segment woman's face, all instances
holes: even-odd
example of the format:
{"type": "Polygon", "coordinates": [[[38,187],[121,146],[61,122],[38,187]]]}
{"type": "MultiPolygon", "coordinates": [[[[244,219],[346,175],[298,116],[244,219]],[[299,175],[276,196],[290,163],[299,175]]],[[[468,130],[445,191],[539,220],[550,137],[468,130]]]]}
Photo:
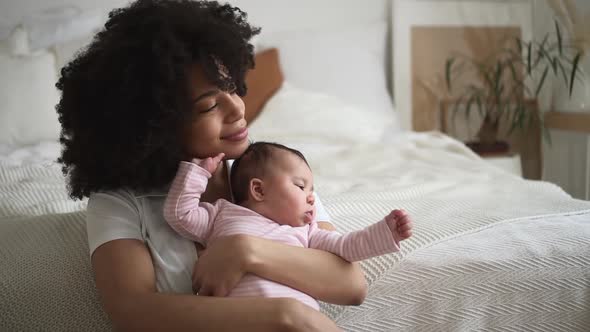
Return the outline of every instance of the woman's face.
{"type": "Polygon", "coordinates": [[[190,91],[193,102],[192,114],[184,134],[185,150],[189,158],[201,158],[212,157],[223,152],[228,159],[233,159],[239,157],[249,145],[247,123],[244,117],[245,111],[245,106],[241,98],[237,94],[222,91],[208,80],[201,66],[195,65],[191,67],[189,75],[190,91]]]}

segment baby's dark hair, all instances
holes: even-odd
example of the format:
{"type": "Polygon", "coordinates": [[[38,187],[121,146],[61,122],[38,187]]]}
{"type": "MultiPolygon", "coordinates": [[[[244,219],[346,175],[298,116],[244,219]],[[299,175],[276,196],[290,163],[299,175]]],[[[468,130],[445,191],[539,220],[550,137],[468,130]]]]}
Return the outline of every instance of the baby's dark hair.
{"type": "Polygon", "coordinates": [[[262,178],[271,166],[272,168],[272,158],[276,156],[275,151],[282,150],[292,153],[300,158],[309,166],[307,161],[303,154],[299,151],[277,143],[269,142],[256,142],[249,145],[247,149],[240,157],[236,159],[232,165],[230,176],[230,183],[235,204],[240,204],[248,199],[249,182],[253,178],[262,178]]]}
{"type": "Polygon", "coordinates": [[[138,0],[127,7],[113,10],[102,31],[97,34],[89,45],[61,70],[61,76],[56,85],[63,94],[56,108],[62,127],[61,135],[62,153],[59,161],[68,180],[70,197],[80,199],[97,191],[123,188],[138,189],[153,189],[163,187],[173,179],[180,160],[185,158],[182,137],[183,130],[191,120],[192,103],[189,88],[189,69],[197,63],[202,67],[209,81],[224,91],[234,91],[241,96],[246,95],[245,73],[254,66],[253,47],[248,41],[260,31],[246,22],[247,15],[238,8],[212,1],[166,0],[138,0]]]}

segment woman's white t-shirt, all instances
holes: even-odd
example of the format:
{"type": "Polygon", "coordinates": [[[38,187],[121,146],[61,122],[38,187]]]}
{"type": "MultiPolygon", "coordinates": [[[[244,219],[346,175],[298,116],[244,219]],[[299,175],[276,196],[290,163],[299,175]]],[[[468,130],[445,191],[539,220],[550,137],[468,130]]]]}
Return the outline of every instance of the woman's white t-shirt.
{"type": "MultiPolygon", "coordinates": [[[[163,217],[163,205],[167,194],[167,190],[144,192],[139,192],[121,189],[121,190],[93,193],[88,200],[86,222],[89,247],[91,255],[100,245],[113,240],[122,239],[136,239],[144,242],[149,250],[155,268],[157,290],[161,292],[192,293],[191,277],[193,268],[197,258],[195,243],[179,235],[167,224],[163,217]]],[[[317,220],[324,221],[330,221],[329,217],[317,195],[315,202],[317,213],[317,220]]]]}

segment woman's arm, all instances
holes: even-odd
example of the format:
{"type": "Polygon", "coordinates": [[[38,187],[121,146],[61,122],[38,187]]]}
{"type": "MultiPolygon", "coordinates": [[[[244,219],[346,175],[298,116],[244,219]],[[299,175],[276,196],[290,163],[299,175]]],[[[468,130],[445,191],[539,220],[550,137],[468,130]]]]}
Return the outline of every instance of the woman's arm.
{"type": "MultiPolygon", "coordinates": [[[[325,251],[291,246],[260,238],[256,238],[253,242],[255,248],[249,271],[264,278],[288,285],[304,292],[321,301],[344,305],[359,305],[363,303],[367,292],[367,286],[363,271],[358,263],[351,263],[334,254],[325,251]]],[[[334,230],[333,226],[328,223],[322,223],[321,227],[325,229],[334,230]]]]}
{"type": "Polygon", "coordinates": [[[269,298],[220,298],[189,295],[178,295],[158,293],[155,286],[155,274],[149,252],[144,244],[138,240],[116,240],[105,243],[95,250],[91,260],[95,274],[96,284],[105,310],[116,328],[123,331],[146,330],[164,330],[219,331],[224,330],[239,331],[339,331],[335,324],[322,314],[293,299],[269,298]]]}
{"type": "MultiPolygon", "coordinates": [[[[246,271],[267,279],[281,283],[302,291],[320,300],[327,302],[346,305],[359,305],[364,301],[367,287],[363,272],[357,264],[351,263],[331,253],[319,250],[298,247],[287,245],[274,241],[246,235],[237,235],[232,237],[220,238],[214,242],[200,255],[195,267],[193,278],[193,286],[203,295],[225,296],[237,283],[242,276],[238,271],[246,271]],[[244,254],[241,258],[229,253],[239,252],[244,254]],[[234,250],[227,250],[233,246],[234,250]]],[[[323,228],[332,228],[330,224],[323,224],[323,228]]]]}

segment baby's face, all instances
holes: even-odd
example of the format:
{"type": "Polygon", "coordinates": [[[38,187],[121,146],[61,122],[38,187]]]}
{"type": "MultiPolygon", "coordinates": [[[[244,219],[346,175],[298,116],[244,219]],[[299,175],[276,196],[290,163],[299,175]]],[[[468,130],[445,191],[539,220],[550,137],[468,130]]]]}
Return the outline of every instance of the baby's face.
{"type": "Polygon", "coordinates": [[[307,164],[299,157],[287,151],[278,151],[279,156],[275,159],[276,163],[271,166],[271,172],[265,178],[265,204],[267,204],[268,217],[281,225],[289,225],[295,227],[303,226],[312,222],[315,218],[315,201],[313,193],[313,176],[311,171],[307,164]]]}

